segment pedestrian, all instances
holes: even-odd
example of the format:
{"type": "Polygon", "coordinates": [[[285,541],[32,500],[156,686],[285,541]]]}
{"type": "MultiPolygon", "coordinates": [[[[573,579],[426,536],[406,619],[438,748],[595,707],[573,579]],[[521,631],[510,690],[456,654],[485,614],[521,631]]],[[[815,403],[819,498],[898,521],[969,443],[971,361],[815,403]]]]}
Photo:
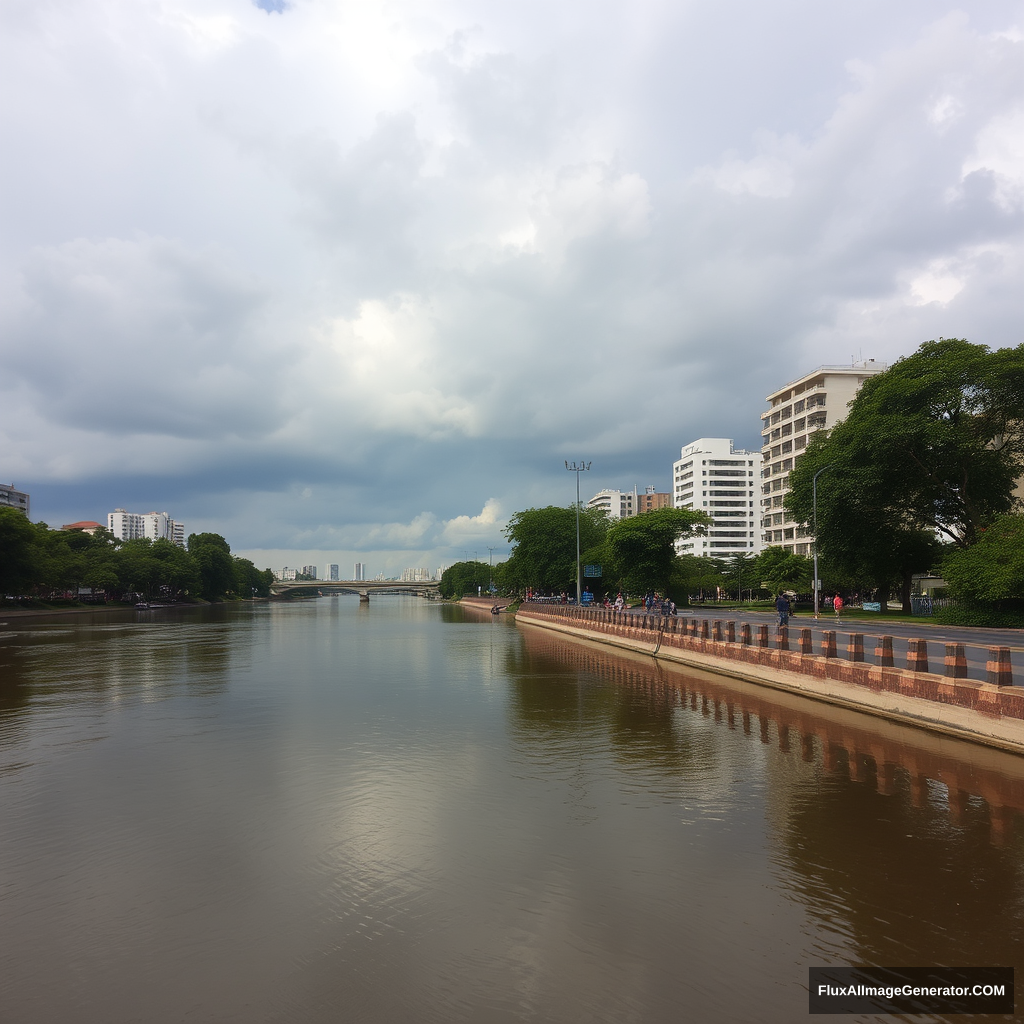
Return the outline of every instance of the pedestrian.
{"type": "Polygon", "coordinates": [[[780,593],[776,600],[775,605],[779,618],[779,627],[788,625],[790,609],[788,598],[785,594],[780,593]]]}
{"type": "Polygon", "coordinates": [[[833,600],[833,606],[835,613],[835,617],[837,624],[841,621],[841,614],[844,604],[842,597],[838,594],[836,594],[833,600]]]}

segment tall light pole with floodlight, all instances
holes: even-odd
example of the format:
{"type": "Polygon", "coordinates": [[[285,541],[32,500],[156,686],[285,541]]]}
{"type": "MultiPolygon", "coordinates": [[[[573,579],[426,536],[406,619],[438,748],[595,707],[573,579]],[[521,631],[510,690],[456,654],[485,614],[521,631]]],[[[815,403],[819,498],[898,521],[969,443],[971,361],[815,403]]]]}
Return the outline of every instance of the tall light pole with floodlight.
{"type": "Polygon", "coordinates": [[[818,574],[818,548],[817,533],[816,500],[817,478],[825,471],[833,467],[830,464],[819,469],[814,475],[812,481],[812,501],[814,538],[813,542],[814,576],[814,614],[816,621],[819,617],[819,592],[820,586],[818,574]]]}
{"type": "Polygon", "coordinates": [[[580,561],[580,485],[579,481],[580,473],[590,469],[591,462],[575,461],[571,464],[566,460],[565,469],[576,474],[576,532],[577,570],[576,575],[577,607],[581,606],[581,584],[580,561]]]}

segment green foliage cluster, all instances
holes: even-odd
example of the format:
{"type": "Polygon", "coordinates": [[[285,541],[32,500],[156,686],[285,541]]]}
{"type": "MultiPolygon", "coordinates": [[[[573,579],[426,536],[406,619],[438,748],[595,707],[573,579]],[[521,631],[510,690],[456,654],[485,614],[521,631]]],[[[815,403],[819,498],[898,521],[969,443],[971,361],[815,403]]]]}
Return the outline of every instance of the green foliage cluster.
{"type": "MultiPolygon", "coordinates": [[[[799,521],[814,524],[814,474],[819,474],[816,523],[817,544],[830,573],[876,591],[882,601],[897,587],[909,614],[912,575],[935,568],[944,560],[940,536],[956,551],[969,551],[1000,516],[1012,511],[1014,481],[1024,473],[1024,346],[994,351],[961,339],[941,339],[923,344],[917,352],[865,381],[844,420],[814,436],[792,472],[786,506],[799,521]]],[[[981,591],[961,575],[950,591],[981,597],[981,591]]]]}
{"type": "MultiPolygon", "coordinates": [[[[674,543],[681,538],[706,529],[709,519],[703,512],[670,508],[657,509],[611,523],[601,510],[579,508],[581,564],[601,566],[602,577],[582,581],[598,595],[622,591],[636,596],[652,591],[670,595],[682,604],[696,579],[714,574],[716,584],[721,575],[718,564],[709,559],[679,558],[674,543]]],[[[540,593],[575,595],[576,580],[576,505],[563,508],[551,506],[515,513],[505,533],[514,547],[508,560],[495,569],[495,582],[503,594],[523,594],[528,588],[540,593]]]]}
{"type": "Polygon", "coordinates": [[[976,543],[970,547],[949,552],[943,564],[943,574],[953,594],[970,600],[998,605],[1003,602],[1024,602],[1024,514],[1008,514],[996,518],[988,528],[982,530],[976,543]]]}
{"type": "Polygon", "coordinates": [[[32,524],[18,509],[0,508],[0,595],[45,597],[70,592],[75,593],[84,586],[119,600],[138,594],[148,599],[158,594],[171,600],[186,596],[215,599],[230,595],[243,597],[268,596],[273,577],[271,570],[258,570],[250,560],[232,556],[226,539],[211,533],[190,535],[187,551],[166,540],[136,539],[120,543],[104,528],[91,535],[76,531],[50,530],[45,523],[32,524]]]}
{"type": "MultiPolygon", "coordinates": [[[[502,582],[504,592],[522,594],[528,589],[549,593],[576,592],[576,506],[564,507],[549,506],[524,510],[513,514],[504,533],[513,546],[512,554],[503,565],[502,582]]],[[[584,562],[591,559],[591,551],[599,547],[607,535],[609,523],[603,512],[595,509],[581,508],[579,512],[580,552],[587,552],[584,562]]]]}
{"type": "Polygon", "coordinates": [[[476,595],[480,587],[484,593],[488,592],[491,580],[491,570],[488,564],[480,561],[463,561],[454,564],[443,572],[439,585],[440,597],[447,599],[454,599],[467,595],[476,595]]]}
{"type": "MultiPolygon", "coordinates": [[[[737,555],[725,560],[676,553],[676,540],[706,530],[710,518],[701,511],[661,508],[611,523],[599,510],[580,509],[581,563],[601,565],[602,577],[583,581],[598,597],[620,591],[636,598],[652,591],[669,596],[682,606],[691,594],[716,599],[723,594],[770,597],[785,589],[809,590],[812,573],[812,561],[778,547],[768,548],[758,556],[737,555]]],[[[502,594],[523,594],[528,588],[540,593],[575,595],[576,578],[576,507],[548,507],[515,513],[505,534],[514,546],[508,561],[494,568],[494,581],[502,594]]],[[[466,579],[469,592],[487,577],[474,578],[472,567],[483,563],[460,563],[444,574],[452,573],[450,585],[442,578],[442,594],[459,591],[454,581],[466,579]]]]}

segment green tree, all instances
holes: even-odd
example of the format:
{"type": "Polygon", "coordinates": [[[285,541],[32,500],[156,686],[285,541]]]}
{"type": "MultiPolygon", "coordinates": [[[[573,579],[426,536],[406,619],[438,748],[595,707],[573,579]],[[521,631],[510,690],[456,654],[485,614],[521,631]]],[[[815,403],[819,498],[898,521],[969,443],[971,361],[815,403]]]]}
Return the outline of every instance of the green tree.
{"type": "Polygon", "coordinates": [[[1024,514],[1009,514],[997,518],[990,527],[982,532],[977,542],[968,549],[953,549],[948,553],[943,565],[943,574],[953,595],[982,603],[998,604],[1002,602],[1024,599],[1024,514]]]}
{"type": "Polygon", "coordinates": [[[235,583],[234,589],[236,593],[243,597],[257,596],[262,597],[268,597],[270,593],[270,587],[274,580],[273,573],[271,569],[258,570],[250,559],[234,557],[235,583]]]}
{"type": "Polygon", "coordinates": [[[454,563],[443,572],[439,585],[440,596],[447,599],[456,599],[465,595],[476,595],[479,587],[487,593],[490,583],[490,566],[478,560],[454,563]]]}
{"type": "Polygon", "coordinates": [[[117,569],[123,594],[139,594],[149,599],[161,582],[161,562],[153,553],[154,542],[148,538],[135,538],[125,542],[119,546],[116,556],[117,569]]]}
{"type": "Polygon", "coordinates": [[[781,546],[771,546],[764,549],[757,557],[754,564],[754,573],[759,579],[759,587],[770,592],[774,596],[788,589],[804,590],[809,588],[813,575],[813,564],[810,558],[789,552],[781,546]]]}
{"type": "Polygon", "coordinates": [[[737,592],[737,599],[742,601],[742,595],[744,591],[760,590],[761,581],[756,570],[756,557],[752,554],[736,553],[724,560],[722,572],[726,588],[731,591],[734,587],[737,592]]]}
{"type": "MultiPolygon", "coordinates": [[[[504,579],[508,592],[522,593],[528,588],[553,592],[576,592],[576,505],[565,507],[552,506],[524,510],[513,514],[504,533],[514,548],[505,564],[504,579]]],[[[580,551],[586,551],[600,544],[608,530],[608,521],[604,513],[596,509],[580,508],[580,551]]]]}
{"type": "Polygon", "coordinates": [[[711,519],[701,511],[665,507],[622,519],[608,530],[606,542],[615,574],[622,585],[632,594],[641,594],[653,589],[664,594],[669,590],[677,559],[675,541],[696,532],[703,533],[711,519]]]}
{"type": "Polygon", "coordinates": [[[724,590],[729,582],[726,577],[724,563],[718,559],[690,554],[683,554],[678,557],[674,568],[670,592],[678,604],[688,603],[690,596],[696,597],[699,602],[711,596],[717,599],[720,589],[724,590]]]}
{"type": "Polygon", "coordinates": [[[919,350],[863,384],[846,417],[829,431],[815,435],[792,472],[786,506],[798,519],[810,524],[813,517],[813,477],[818,471],[817,538],[820,553],[841,572],[871,578],[884,599],[895,584],[901,587],[907,612],[912,573],[931,569],[938,555],[935,534],[946,535],[959,548],[969,548],[988,521],[1013,507],[1013,482],[1024,470],[1024,421],[1021,416],[1021,395],[1024,390],[1024,346],[994,351],[957,338],[926,342],[919,350]]]}
{"type": "Polygon", "coordinates": [[[151,553],[156,563],[157,584],[162,588],[166,588],[169,597],[176,597],[183,593],[198,594],[202,587],[202,580],[195,558],[187,551],[167,539],[157,539],[152,546],[151,553]]]}
{"type": "Polygon", "coordinates": [[[21,510],[0,506],[0,594],[21,594],[32,588],[37,579],[41,555],[37,530],[21,510]]]}
{"type": "Polygon", "coordinates": [[[222,536],[212,533],[190,534],[188,541],[188,553],[193,556],[200,576],[202,596],[209,600],[221,597],[233,591],[236,583],[235,569],[228,542],[222,536]]]}

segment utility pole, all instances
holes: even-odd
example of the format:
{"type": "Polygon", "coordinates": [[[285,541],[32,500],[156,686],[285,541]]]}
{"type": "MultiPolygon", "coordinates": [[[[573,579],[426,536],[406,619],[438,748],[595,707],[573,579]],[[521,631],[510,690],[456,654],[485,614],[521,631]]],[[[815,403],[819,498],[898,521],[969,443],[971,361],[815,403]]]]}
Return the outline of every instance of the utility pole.
{"type": "Polygon", "coordinates": [[[580,485],[579,478],[581,472],[590,470],[591,463],[581,461],[578,464],[575,460],[571,465],[566,459],[565,464],[565,470],[576,473],[576,527],[577,571],[576,575],[577,607],[581,606],[581,582],[580,559],[580,485]]]}
{"type": "Polygon", "coordinates": [[[812,502],[814,538],[813,542],[814,556],[814,619],[819,620],[819,592],[820,586],[818,570],[818,550],[816,504],[817,480],[819,475],[833,466],[829,465],[821,468],[814,475],[812,481],[812,502]]]}

